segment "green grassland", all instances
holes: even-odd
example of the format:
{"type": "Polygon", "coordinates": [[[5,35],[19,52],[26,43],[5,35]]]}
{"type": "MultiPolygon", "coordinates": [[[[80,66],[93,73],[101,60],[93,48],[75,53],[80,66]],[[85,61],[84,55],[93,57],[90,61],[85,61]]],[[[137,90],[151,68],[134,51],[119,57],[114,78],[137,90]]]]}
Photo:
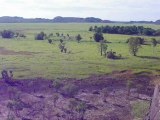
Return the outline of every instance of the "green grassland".
{"type": "MultiPolygon", "coordinates": [[[[16,52],[23,51],[30,53],[31,54],[18,54],[10,55],[0,54],[0,67],[1,71],[4,68],[13,70],[15,78],[21,79],[24,78],[30,78],[41,77],[50,79],[59,78],[82,78],[87,77],[93,74],[105,74],[114,71],[128,70],[132,70],[135,72],[151,72],[155,74],[160,74],[160,45],[154,48],[150,45],[145,45],[139,50],[138,57],[134,57],[130,55],[126,41],[131,36],[127,35],[103,34],[106,40],[113,43],[108,43],[108,50],[112,50],[111,49],[117,53],[122,55],[123,59],[115,60],[110,60],[100,56],[99,49],[99,44],[89,38],[93,36],[93,32],[88,31],[89,27],[95,25],[100,26],[106,24],[100,24],[78,23],[52,24],[40,23],[42,24],[37,23],[33,24],[29,23],[22,24],[18,23],[19,24],[0,24],[0,30],[8,29],[20,32],[25,34],[28,38],[14,39],[4,39],[0,38],[0,47],[4,47],[5,49],[16,52]],[[59,41],[57,41],[61,38],[53,37],[54,40],[53,44],[49,44],[47,40],[42,41],[34,40],[35,34],[42,31],[48,33],[52,33],[55,35],[56,32],[62,33],[65,35],[69,34],[70,36],[74,36],[80,33],[83,38],[80,43],[77,43],[76,40],[67,40],[65,41],[67,48],[70,53],[61,53],[58,47],[59,41]]],[[[142,24],[146,27],[151,27],[155,29],[160,29],[160,26],[156,25],[148,25],[142,24]]],[[[142,36],[148,41],[150,41],[151,37],[142,36]]],[[[160,37],[156,37],[157,40],[160,40],[160,37]]],[[[139,23],[134,25],[140,25],[139,23]]],[[[116,25],[114,24],[108,24],[111,25],[116,25]]]]}

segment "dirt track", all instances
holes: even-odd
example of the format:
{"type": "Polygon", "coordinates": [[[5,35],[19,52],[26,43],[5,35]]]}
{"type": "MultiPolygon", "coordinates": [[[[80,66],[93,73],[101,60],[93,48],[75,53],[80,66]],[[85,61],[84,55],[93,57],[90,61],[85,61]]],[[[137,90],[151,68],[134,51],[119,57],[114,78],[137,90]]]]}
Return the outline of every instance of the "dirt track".
{"type": "MultiPolygon", "coordinates": [[[[53,81],[39,78],[31,80],[16,80],[12,86],[8,84],[1,80],[0,83],[0,116],[1,120],[7,120],[7,118],[12,117],[16,120],[82,120],[79,113],[75,110],[73,110],[69,107],[70,101],[75,100],[85,102],[87,107],[84,113],[84,119],[87,120],[132,120],[130,101],[138,99],[132,96],[129,100],[127,96],[126,80],[130,78],[134,78],[134,84],[138,83],[142,85],[143,89],[139,93],[147,95],[148,99],[150,94],[151,96],[153,91],[151,83],[151,77],[145,74],[139,75],[134,76],[130,71],[124,71],[122,72],[116,72],[110,75],[92,76],[88,78],[80,80],[70,79],[61,80],[62,85],[57,89],[55,89],[53,81]],[[72,85],[76,86],[76,93],[72,96],[65,94],[64,88],[68,85],[72,85]],[[57,100],[55,102],[55,96],[57,96],[57,100]],[[107,95],[104,94],[107,89],[107,95]]],[[[137,93],[134,92],[130,94],[133,96],[137,93]]]]}

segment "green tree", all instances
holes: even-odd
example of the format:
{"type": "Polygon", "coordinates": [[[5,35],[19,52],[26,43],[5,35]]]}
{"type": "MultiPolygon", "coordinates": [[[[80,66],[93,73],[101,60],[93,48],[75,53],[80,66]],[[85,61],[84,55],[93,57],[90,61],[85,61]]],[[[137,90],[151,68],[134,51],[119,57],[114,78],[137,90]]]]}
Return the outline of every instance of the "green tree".
{"type": "Polygon", "coordinates": [[[76,37],[76,39],[78,42],[79,43],[82,38],[80,34],[79,33],[76,37]]]}
{"type": "Polygon", "coordinates": [[[97,42],[101,42],[99,41],[104,40],[103,34],[101,33],[96,32],[94,35],[94,40],[97,42]]]}
{"type": "Polygon", "coordinates": [[[140,44],[139,39],[136,38],[136,37],[132,37],[128,39],[129,50],[130,52],[133,56],[137,56],[138,51],[140,47],[140,44]]]}
{"type": "Polygon", "coordinates": [[[89,29],[89,31],[93,31],[93,27],[91,26],[89,29]]]}
{"type": "Polygon", "coordinates": [[[156,39],[154,38],[151,39],[151,40],[153,48],[153,55],[155,52],[154,48],[156,47],[158,43],[156,39]]]}
{"type": "Polygon", "coordinates": [[[101,40],[100,42],[100,46],[101,56],[103,56],[103,53],[106,57],[107,51],[108,46],[104,40],[101,40]]]}
{"type": "Polygon", "coordinates": [[[156,47],[158,43],[156,39],[154,38],[153,37],[151,41],[154,48],[155,47],[156,47]]]}

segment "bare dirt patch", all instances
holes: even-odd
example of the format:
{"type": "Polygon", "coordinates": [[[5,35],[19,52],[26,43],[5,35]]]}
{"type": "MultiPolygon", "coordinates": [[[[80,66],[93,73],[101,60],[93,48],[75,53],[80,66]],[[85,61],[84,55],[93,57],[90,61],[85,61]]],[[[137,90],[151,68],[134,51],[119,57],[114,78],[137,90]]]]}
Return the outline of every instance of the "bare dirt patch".
{"type": "MultiPolygon", "coordinates": [[[[124,71],[120,72],[115,72],[111,74],[107,75],[101,75],[99,76],[95,75],[88,78],[79,80],[71,79],[64,79],[60,80],[60,85],[59,83],[55,85],[55,81],[43,79],[39,78],[31,80],[14,80],[12,85],[7,84],[2,80],[0,80],[0,118],[5,120],[9,117],[13,117],[16,120],[132,120],[133,118],[131,112],[131,108],[130,101],[140,99],[135,97],[131,97],[131,99],[127,99],[127,94],[126,81],[129,76],[134,76],[134,84],[139,83],[144,86],[142,92],[141,90],[139,94],[148,96],[146,97],[150,99],[150,93],[146,92],[148,87],[152,88],[152,85],[149,84],[152,79],[152,76],[142,75],[133,75],[131,71],[124,71]],[[86,106],[83,118],[81,117],[80,108],[84,107],[81,105],[78,113],[77,109],[71,109],[70,104],[73,99],[77,101],[84,102],[86,106]],[[73,85],[68,88],[76,86],[76,93],[72,96],[68,96],[64,94],[64,90],[69,92],[73,92],[72,89],[64,89],[68,85],[73,85]]],[[[132,92],[133,96],[138,92],[132,92]]]]}
{"type": "Polygon", "coordinates": [[[35,52],[22,51],[16,52],[12,50],[9,50],[3,47],[0,47],[0,55],[33,55],[37,53],[35,52]]]}

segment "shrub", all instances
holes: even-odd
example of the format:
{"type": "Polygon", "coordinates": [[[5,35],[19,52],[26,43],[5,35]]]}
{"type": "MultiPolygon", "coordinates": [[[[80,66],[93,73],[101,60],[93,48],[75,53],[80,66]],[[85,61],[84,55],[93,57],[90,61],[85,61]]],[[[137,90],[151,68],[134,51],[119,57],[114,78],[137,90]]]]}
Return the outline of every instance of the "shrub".
{"type": "Polygon", "coordinates": [[[85,102],[76,100],[77,99],[74,99],[70,101],[69,106],[70,110],[73,112],[74,111],[78,112],[80,116],[79,117],[80,120],[84,120],[84,115],[85,113],[88,108],[88,106],[85,102]]]}
{"type": "Polygon", "coordinates": [[[45,40],[46,36],[47,35],[43,32],[38,33],[35,37],[35,40],[45,40]]]}
{"type": "Polygon", "coordinates": [[[69,97],[73,97],[78,91],[78,87],[72,84],[67,84],[69,85],[64,86],[62,90],[62,94],[68,96],[69,97]]]}
{"type": "Polygon", "coordinates": [[[54,81],[53,82],[53,86],[56,90],[60,89],[63,85],[61,82],[61,81],[56,80],[54,81]]]}
{"type": "Polygon", "coordinates": [[[23,34],[19,34],[19,37],[25,38],[27,37],[23,34]]]}
{"type": "Polygon", "coordinates": [[[52,44],[52,40],[50,39],[48,39],[48,43],[51,44],[52,44]]]}
{"type": "Polygon", "coordinates": [[[122,56],[120,55],[122,54],[116,55],[116,52],[115,52],[111,50],[112,51],[108,51],[106,57],[109,59],[121,59],[122,56]]]}
{"type": "Polygon", "coordinates": [[[4,38],[14,38],[15,33],[13,31],[9,30],[4,30],[0,33],[3,39],[4,38]]]}

